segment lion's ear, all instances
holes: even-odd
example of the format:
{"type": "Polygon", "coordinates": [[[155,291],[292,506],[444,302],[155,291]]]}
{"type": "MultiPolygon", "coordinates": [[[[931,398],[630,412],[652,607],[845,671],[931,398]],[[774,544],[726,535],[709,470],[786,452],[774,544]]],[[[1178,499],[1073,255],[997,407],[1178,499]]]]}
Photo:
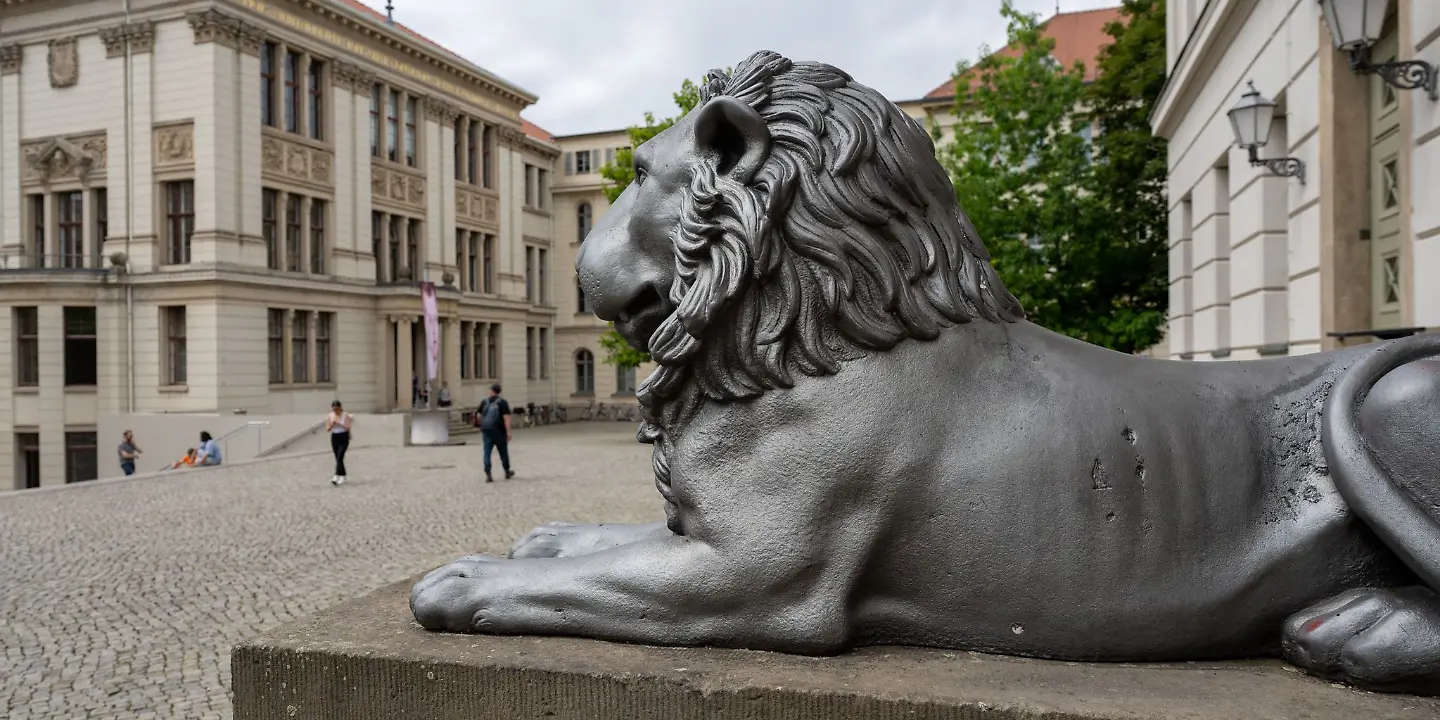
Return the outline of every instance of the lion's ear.
{"type": "Polygon", "coordinates": [[[694,127],[695,139],[702,153],[718,155],[717,174],[727,175],[744,184],[748,184],[770,155],[772,138],[765,120],[755,109],[745,102],[729,96],[716,96],[695,111],[697,115],[694,127]]]}

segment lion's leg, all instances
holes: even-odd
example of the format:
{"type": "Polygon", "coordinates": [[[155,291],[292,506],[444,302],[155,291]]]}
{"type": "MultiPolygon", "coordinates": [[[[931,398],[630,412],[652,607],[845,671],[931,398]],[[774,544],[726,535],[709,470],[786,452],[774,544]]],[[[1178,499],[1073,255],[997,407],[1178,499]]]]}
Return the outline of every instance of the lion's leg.
{"type": "Polygon", "coordinates": [[[578,525],[561,522],[552,522],[536,527],[516,541],[510,549],[508,556],[515,559],[528,558],[557,558],[574,557],[594,553],[654,536],[670,534],[665,520],[651,523],[637,524],[606,523],[591,525],[578,525]]]}
{"type": "Polygon", "coordinates": [[[1415,587],[1401,590],[1365,589],[1353,590],[1296,614],[1285,623],[1282,639],[1283,654],[1289,662],[1317,676],[1346,682],[1368,690],[1433,695],[1440,694],[1440,597],[1427,588],[1415,587]]]}
{"type": "Polygon", "coordinates": [[[823,556],[778,553],[760,544],[710,545],[700,540],[669,534],[579,557],[513,560],[468,557],[429,573],[412,591],[411,610],[426,629],[504,634],[563,634],[659,645],[710,645],[816,653],[839,651],[848,639],[845,588],[826,583],[823,556]]]}

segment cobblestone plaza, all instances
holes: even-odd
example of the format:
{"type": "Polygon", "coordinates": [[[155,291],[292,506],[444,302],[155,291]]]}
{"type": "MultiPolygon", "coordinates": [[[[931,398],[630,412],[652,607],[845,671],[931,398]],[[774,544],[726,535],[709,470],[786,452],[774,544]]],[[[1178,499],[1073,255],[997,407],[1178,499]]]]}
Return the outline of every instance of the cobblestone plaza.
{"type": "Polygon", "coordinates": [[[646,521],[664,516],[649,468],[649,446],[637,444],[630,423],[579,423],[519,431],[510,449],[518,477],[486,485],[481,475],[478,446],[356,449],[347,458],[351,482],[337,489],[329,483],[332,459],[327,455],[311,455],[155,478],[65,486],[51,490],[0,493],[0,715],[13,720],[92,718],[230,718],[230,648],[238,641],[472,552],[504,552],[513,538],[545,520],[646,521]]]}

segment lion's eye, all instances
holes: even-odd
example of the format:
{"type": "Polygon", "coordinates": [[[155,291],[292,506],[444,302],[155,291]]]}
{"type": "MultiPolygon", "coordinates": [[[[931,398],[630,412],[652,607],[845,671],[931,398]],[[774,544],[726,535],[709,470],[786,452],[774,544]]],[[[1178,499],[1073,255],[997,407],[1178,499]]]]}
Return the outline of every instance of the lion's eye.
{"type": "Polygon", "coordinates": [[[644,168],[637,166],[635,169],[636,178],[635,180],[637,184],[643,184],[648,174],[644,168]]]}

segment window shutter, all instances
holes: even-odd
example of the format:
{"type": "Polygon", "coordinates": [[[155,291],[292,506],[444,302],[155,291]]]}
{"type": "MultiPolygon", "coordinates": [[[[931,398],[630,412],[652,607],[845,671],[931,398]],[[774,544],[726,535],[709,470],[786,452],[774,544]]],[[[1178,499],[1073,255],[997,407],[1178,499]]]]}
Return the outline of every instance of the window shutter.
{"type": "Polygon", "coordinates": [[[573,167],[574,169],[573,156],[573,152],[566,152],[564,155],[564,172],[567,176],[574,174],[573,167]]]}

